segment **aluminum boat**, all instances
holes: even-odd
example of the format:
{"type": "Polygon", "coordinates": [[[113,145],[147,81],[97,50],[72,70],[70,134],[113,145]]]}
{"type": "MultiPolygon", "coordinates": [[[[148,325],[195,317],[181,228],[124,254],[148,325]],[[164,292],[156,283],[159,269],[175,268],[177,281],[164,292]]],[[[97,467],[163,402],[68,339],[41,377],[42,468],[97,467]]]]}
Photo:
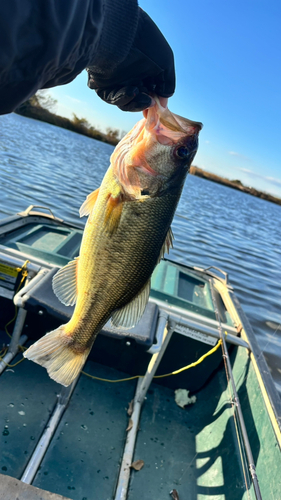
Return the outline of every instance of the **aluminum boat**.
{"type": "Polygon", "coordinates": [[[84,225],[69,223],[55,217],[51,211],[42,207],[31,206],[23,212],[0,220],[0,404],[1,412],[0,500],[67,500],[244,500],[252,499],[281,500],[281,402],[263,355],[258,346],[255,336],[224,271],[216,268],[198,268],[163,259],[153,273],[150,298],[144,314],[138,325],[130,330],[116,329],[108,322],[98,336],[81,374],[68,389],[50,379],[45,369],[23,358],[23,350],[46,333],[68,320],[74,311],[59,302],[52,290],[52,279],[57,270],[78,255],[84,225]]]}

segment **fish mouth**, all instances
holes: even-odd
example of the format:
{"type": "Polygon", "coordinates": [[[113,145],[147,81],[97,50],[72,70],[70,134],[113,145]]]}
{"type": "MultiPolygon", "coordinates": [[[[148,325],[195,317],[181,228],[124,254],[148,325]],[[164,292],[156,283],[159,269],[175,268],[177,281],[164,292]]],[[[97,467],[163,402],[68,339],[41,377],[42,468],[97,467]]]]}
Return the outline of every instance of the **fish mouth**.
{"type": "Polygon", "coordinates": [[[145,111],[144,115],[146,119],[145,125],[145,129],[149,132],[155,135],[158,142],[164,145],[172,145],[177,143],[190,136],[198,136],[198,135],[204,125],[200,122],[196,122],[173,113],[167,108],[162,107],[157,96],[153,96],[155,101],[155,105],[145,111]]]}
{"type": "Polygon", "coordinates": [[[133,199],[140,198],[142,190],[147,188],[147,183],[155,185],[160,185],[163,179],[171,175],[170,169],[171,165],[180,167],[178,175],[190,164],[196,153],[198,145],[198,135],[202,127],[202,123],[193,121],[172,113],[168,108],[162,107],[157,96],[153,96],[155,101],[154,105],[146,110],[143,119],[135,125],[133,129],[124,137],[116,147],[111,157],[111,162],[116,179],[120,182],[123,191],[129,199],[133,199]],[[152,168],[151,163],[152,159],[161,153],[165,157],[171,159],[172,163],[168,161],[167,168],[162,166],[160,170],[152,168]],[[159,144],[168,148],[159,148],[159,144]]]}

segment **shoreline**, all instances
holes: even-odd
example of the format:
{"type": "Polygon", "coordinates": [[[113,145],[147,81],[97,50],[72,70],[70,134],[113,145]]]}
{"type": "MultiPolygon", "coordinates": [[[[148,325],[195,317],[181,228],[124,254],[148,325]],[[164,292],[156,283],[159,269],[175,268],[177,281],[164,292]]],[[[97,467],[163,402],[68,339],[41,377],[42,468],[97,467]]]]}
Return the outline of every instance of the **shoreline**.
{"type": "MultiPolygon", "coordinates": [[[[75,122],[67,118],[58,115],[39,105],[33,105],[29,100],[19,106],[15,111],[15,113],[26,117],[49,123],[51,124],[106,143],[116,146],[119,141],[116,137],[110,136],[91,127],[90,128],[84,125],[82,120],[75,122]]],[[[240,180],[230,180],[204,170],[195,166],[191,166],[190,170],[190,174],[215,182],[265,200],[277,204],[281,206],[281,198],[274,196],[251,187],[244,186],[240,180]]]]}
{"type": "Polygon", "coordinates": [[[16,108],[14,112],[19,115],[48,123],[77,133],[97,140],[111,145],[116,146],[119,141],[116,137],[104,133],[98,130],[93,127],[89,127],[83,123],[87,120],[81,119],[77,119],[76,122],[65,117],[58,115],[39,105],[34,105],[29,102],[31,101],[26,101],[17,108],[16,108]]]}
{"type": "Polygon", "coordinates": [[[205,171],[200,168],[195,166],[191,166],[189,174],[197,176],[211,181],[243,192],[251,195],[279,205],[281,206],[281,198],[276,197],[267,193],[263,192],[251,187],[244,186],[241,181],[238,180],[232,181],[226,178],[221,177],[215,174],[205,171]]]}

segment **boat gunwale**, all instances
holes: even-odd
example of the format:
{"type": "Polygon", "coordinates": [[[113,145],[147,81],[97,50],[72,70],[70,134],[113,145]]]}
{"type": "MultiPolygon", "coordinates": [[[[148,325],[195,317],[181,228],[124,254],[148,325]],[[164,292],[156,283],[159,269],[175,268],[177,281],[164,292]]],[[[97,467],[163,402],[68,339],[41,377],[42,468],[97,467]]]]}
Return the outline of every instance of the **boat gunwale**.
{"type": "Polygon", "coordinates": [[[50,216],[49,214],[45,214],[40,212],[31,212],[27,215],[21,215],[21,213],[11,216],[5,217],[2,219],[0,219],[0,237],[7,235],[11,232],[23,226],[25,226],[31,223],[46,223],[49,225],[60,226],[79,230],[83,231],[85,224],[81,223],[71,223],[55,217],[50,216]]]}
{"type": "Polygon", "coordinates": [[[254,370],[263,398],[273,429],[281,452],[281,399],[275,385],[264,356],[259,346],[250,323],[240,304],[239,300],[233,290],[231,290],[226,286],[222,290],[222,282],[216,285],[223,300],[227,299],[225,305],[230,302],[235,312],[241,323],[241,330],[240,334],[242,339],[246,341],[249,345],[249,356],[253,365],[254,370]]]}

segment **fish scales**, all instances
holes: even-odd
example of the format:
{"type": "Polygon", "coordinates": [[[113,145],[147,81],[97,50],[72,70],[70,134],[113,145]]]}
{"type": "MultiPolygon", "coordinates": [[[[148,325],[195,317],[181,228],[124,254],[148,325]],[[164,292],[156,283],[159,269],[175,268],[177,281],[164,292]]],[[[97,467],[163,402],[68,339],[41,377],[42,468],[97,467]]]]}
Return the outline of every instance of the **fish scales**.
{"type": "Polygon", "coordinates": [[[116,232],[113,236],[109,234],[105,235],[103,230],[104,218],[104,199],[100,203],[101,207],[97,207],[90,217],[91,228],[82,244],[83,253],[83,244],[88,245],[88,239],[94,239],[92,247],[92,254],[84,263],[83,269],[79,269],[81,285],[81,297],[88,281],[93,282],[91,299],[86,307],[78,295],[77,308],[68,326],[69,332],[79,316],[79,324],[73,337],[77,344],[91,344],[98,333],[110,316],[108,312],[123,306],[133,298],[149,279],[155,267],[168,230],[171,224],[173,215],[179,196],[168,194],[162,197],[148,199],[142,202],[125,202],[120,223],[116,232]],[[120,274],[124,278],[120,284],[120,274]],[[87,331],[83,326],[87,324],[87,331]]]}

